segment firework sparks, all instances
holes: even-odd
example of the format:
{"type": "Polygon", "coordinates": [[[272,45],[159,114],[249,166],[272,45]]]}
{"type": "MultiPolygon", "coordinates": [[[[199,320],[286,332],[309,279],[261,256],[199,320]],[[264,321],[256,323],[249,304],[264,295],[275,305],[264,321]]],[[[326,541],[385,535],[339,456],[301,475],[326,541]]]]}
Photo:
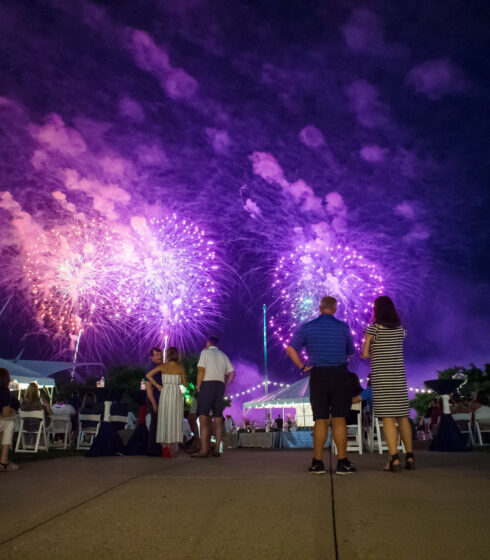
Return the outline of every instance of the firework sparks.
{"type": "Polygon", "coordinates": [[[297,247],[288,254],[281,257],[274,271],[273,289],[277,297],[275,306],[279,308],[269,321],[269,325],[278,341],[286,348],[295,330],[302,324],[318,316],[318,306],[322,296],[329,295],[337,298],[338,304],[337,317],[349,324],[354,338],[356,348],[359,349],[364,329],[369,322],[373,299],[384,292],[383,280],[376,267],[354,249],[340,244],[319,246],[315,244],[304,244],[297,247]]]}
{"type": "Polygon", "coordinates": [[[132,281],[137,298],[137,321],[139,328],[138,342],[143,345],[162,343],[166,340],[182,349],[206,334],[220,315],[217,295],[222,296],[222,289],[218,282],[219,268],[214,242],[208,239],[202,229],[186,219],[180,219],[174,213],[164,219],[151,219],[148,224],[144,221],[132,222],[137,236],[137,251],[140,265],[134,270],[132,281]]]}
{"type": "Polygon", "coordinates": [[[41,234],[37,241],[27,253],[24,267],[24,272],[38,317],[39,323],[49,331],[62,338],[70,339],[70,348],[78,353],[82,330],[85,334],[97,327],[117,324],[131,314],[133,302],[132,295],[125,286],[124,277],[126,252],[119,236],[114,233],[102,222],[92,220],[87,222],[74,223],[66,228],[55,228],[41,234]]]}

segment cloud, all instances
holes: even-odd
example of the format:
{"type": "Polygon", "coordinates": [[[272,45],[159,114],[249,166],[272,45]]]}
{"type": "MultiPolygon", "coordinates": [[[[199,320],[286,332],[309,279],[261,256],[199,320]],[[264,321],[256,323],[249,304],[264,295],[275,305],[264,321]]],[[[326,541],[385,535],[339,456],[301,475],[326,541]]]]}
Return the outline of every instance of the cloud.
{"type": "Polygon", "coordinates": [[[11,216],[11,225],[15,228],[19,242],[26,249],[30,247],[37,239],[42,232],[42,228],[36,223],[31,215],[23,210],[21,206],[13,197],[11,193],[7,191],[0,192],[0,207],[8,212],[11,216]]]}
{"type": "Polygon", "coordinates": [[[93,208],[105,216],[110,220],[116,221],[120,216],[116,211],[116,204],[126,205],[130,202],[131,198],[128,192],[116,185],[112,184],[104,184],[95,179],[82,178],[76,170],[72,169],[64,169],[64,182],[67,189],[83,192],[92,199],[93,208]]]}
{"type": "Polygon", "coordinates": [[[353,109],[360,124],[368,128],[374,128],[386,126],[389,122],[389,115],[390,111],[388,105],[380,100],[377,88],[365,80],[356,80],[347,87],[347,93],[353,109]]]}
{"type": "Polygon", "coordinates": [[[403,236],[403,239],[406,243],[411,244],[415,242],[424,241],[430,238],[430,232],[428,228],[422,224],[415,224],[409,233],[403,236]]]}
{"type": "Polygon", "coordinates": [[[178,68],[169,72],[163,80],[162,85],[169,97],[176,100],[183,99],[189,99],[193,97],[197,90],[197,81],[189,74],[182,69],[178,68]]]}
{"type": "Polygon", "coordinates": [[[395,164],[397,165],[402,175],[410,179],[414,179],[418,177],[422,174],[423,170],[423,163],[413,151],[408,150],[404,148],[398,149],[398,151],[394,159],[395,164]]]}
{"type": "Polygon", "coordinates": [[[228,133],[224,130],[220,130],[212,128],[206,128],[205,130],[208,140],[211,144],[215,152],[219,154],[223,154],[227,152],[231,142],[228,133]]]}
{"type": "Polygon", "coordinates": [[[414,88],[417,93],[424,95],[433,101],[441,98],[447,95],[453,95],[462,93],[468,90],[469,84],[464,75],[463,71],[447,58],[442,58],[427,61],[418,65],[411,69],[407,77],[407,83],[414,88]]]}
{"type": "Polygon", "coordinates": [[[265,152],[255,152],[250,156],[253,166],[253,172],[257,175],[261,177],[269,183],[275,183],[286,189],[289,184],[285,178],[282,169],[272,154],[265,152]]]}
{"type": "Polygon", "coordinates": [[[365,145],[361,148],[360,153],[360,157],[365,161],[371,163],[378,163],[383,161],[388,152],[388,149],[379,146],[374,144],[375,145],[365,145]]]}
{"type": "Polygon", "coordinates": [[[412,201],[404,200],[393,208],[394,214],[400,216],[406,220],[411,224],[411,228],[409,232],[403,236],[403,241],[408,244],[411,244],[416,242],[425,241],[430,238],[430,231],[427,226],[422,223],[423,211],[419,203],[412,201]]]}
{"type": "Polygon", "coordinates": [[[45,150],[39,149],[35,150],[30,160],[31,165],[37,170],[40,170],[48,164],[50,157],[48,153],[45,150]]]}
{"type": "Polygon", "coordinates": [[[300,179],[293,183],[289,183],[284,176],[284,172],[279,164],[272,154],[265,152],[254,152],[250,157],[253,164],[253,171],[269,183],[281,186],[284,194],[293,198],[294,202],[300,204],[300,209],[305,212],[310,213],[323,213],[324,211],[321,198],[316,196],[313,190],[304,180],[300,179]]]}
{"type": "Polygon", "coordinates": [[[299,137],[302,143],[311,148],[317,148],[321,147],[325,145],[325,139],[322,131],[313,125],[308,125],[302,129],[299,134],[299,137]]]}
{"type": "Polygon", "coordinates": [[[362,8],[353,10],[346,24],[341,27],[346,43],[349,49],[357,53],[364,54],[378,54],[383,48],[384,44],[382,23],[379,17],[368,9],[362,8]]]}
{"type": "Polygon", "coordinates": [[[65,194],[60,191],[54,191],[51,193],[54,199],[57,200],[64,209],[72,213],[76,213],[76,208],[75,204],[67,202],[67,198],[65,194]]]}
{"type": "Polygon", "coordinates": [[[394,210],[394,214],[402,217],[410,221],[414,221],[417,213],[415,204],[407,200],[402,201],[402,202],[395,206],[394,210]]]}
{"type": "Polygon", "coordinates": [[[244,209],[249,213],[251,218],[256,218],[261,216],[262,214],[260,207],[251,199],[249,198],[245,200],[244,209]]]}
{"type": "Polygon", "coordinates": [[[51,113],[45,119],[45,124],[40,127],[33,125],[31,127],[31,136],[34,138],[48,151],[56,152],[77,157],[86,152],[87,148],[84,140],[77,130],[66,126],[62,118],[57,113],[51,113]]]}
{"type": "Polygon", "coordinates": [[[320,248],[331,245],[335,238],[335,233],[329,223],[325,221],[323,221],[311,225],[311,229],[315,237],[313,241],[320,248]]]}
{"type": "Polygon", "coordinates": [[[190,100],[195,94],[198,87],[197,81],[189,74],[181,68],[176,68],[172,66],[168,55],[164,49],[156,45],[152,37],[146,32],[140,30],[130,29],[128,35],[127,46],[131,53],[136,64],[143,70],[155,76],[159,81],[160,85],[169,97],[176,100],[190,100]]]}
{"type": "Polygon", "coordinates": [[[128,177],[134,174],[134,169],[132,163],[124,158],[118,156],[108,155],[99,159],[98,162],[105,176],[112,180],[120,180],[128,177]]]}
{"type": "Polygon", "coordinates": [[[165,151],[162,147],[155,143],[150,145],[138,145],[135,151],[139,163],[146,167],[150,167],[169,168],[169,161],[165,151]]]}
{"type": "Polygon", "coordinates": [[[137,123],[142,123],[145,118],[143,109],[141,105],[137,102],[129,97],[123,97],[119,102],[119,112],[122,116],[127,118],[137,123]]]}
{"type": "Polygon", "coordinates": [[[338,192],[334,191],[327,194],[325,198],[327,213],[332,217],[331,226],[338,233],[344,233],[347,229],[347,225],[346,221],[347,217],[347,207],[344,202],[343,197],[338,192]]]}

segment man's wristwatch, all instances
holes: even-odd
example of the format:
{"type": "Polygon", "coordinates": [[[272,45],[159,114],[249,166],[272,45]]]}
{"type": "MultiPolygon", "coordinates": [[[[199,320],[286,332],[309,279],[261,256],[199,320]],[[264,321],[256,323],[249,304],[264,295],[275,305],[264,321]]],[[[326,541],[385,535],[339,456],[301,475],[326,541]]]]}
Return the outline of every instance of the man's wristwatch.
{"type": "Polygon", "coordinates": [[[302,372],[304,372],[306,367],[306,362],[300,370],[302,372]]]}

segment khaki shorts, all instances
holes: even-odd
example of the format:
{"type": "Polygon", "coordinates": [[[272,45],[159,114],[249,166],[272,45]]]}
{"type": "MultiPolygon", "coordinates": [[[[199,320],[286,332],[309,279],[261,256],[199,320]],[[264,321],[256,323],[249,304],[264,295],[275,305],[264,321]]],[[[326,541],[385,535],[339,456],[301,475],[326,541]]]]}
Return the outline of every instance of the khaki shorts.
{"type": "Polygon", "coordinates": [[[13,416],[9,418],[0,418],[0,427],[1,445],[11,445],[13,437],[15,421],[13,416]]]}

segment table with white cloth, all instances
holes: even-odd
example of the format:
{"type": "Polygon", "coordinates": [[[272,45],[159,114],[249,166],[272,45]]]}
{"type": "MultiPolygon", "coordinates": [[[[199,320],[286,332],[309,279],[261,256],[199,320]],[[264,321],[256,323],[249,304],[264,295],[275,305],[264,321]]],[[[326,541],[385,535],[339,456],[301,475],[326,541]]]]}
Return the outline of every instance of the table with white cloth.
{"type": "Polygon", "coordinates": [[[312,430],[302,430],[301,431],[287,432],[241,432],[237,435],[239,439],[238,444],[239,447],[256,448],[313,448],[312,430]]]}
{"type": "Polygon", "coordinates": [[[281,432],[239,432],[238,437],[238,447],[257,448],[276,448],[280,447],[281,436],[281,432]]]}

